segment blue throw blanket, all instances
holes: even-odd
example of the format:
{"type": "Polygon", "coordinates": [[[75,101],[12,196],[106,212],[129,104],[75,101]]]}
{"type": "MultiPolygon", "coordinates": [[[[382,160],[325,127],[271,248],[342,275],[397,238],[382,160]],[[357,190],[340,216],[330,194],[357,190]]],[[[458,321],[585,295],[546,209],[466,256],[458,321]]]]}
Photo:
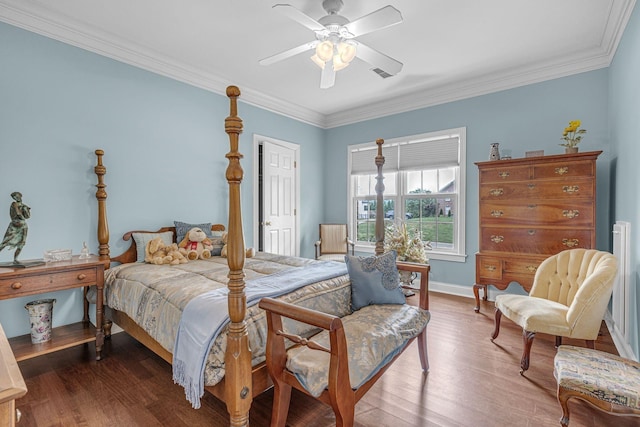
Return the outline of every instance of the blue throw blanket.
{"type": "MultiPolygon", "coordinates": [[[[173,381],[185,388],[185,396],[195,409],[200,408],[200,399],[204,393],[204,372],[207,356],[215,339],[229,321],[227,300],[228,288],[224,287],[202,294],[190,301],[183,310],[173,352],[173,381]]],[[[262,297],[277,297],[309,284],[333,278],[347,273],[346,265],[342,263],[322,261],[303,268],[294,268],[246,282],[246,291],[247,306],[255,305],[262,297]]]]}

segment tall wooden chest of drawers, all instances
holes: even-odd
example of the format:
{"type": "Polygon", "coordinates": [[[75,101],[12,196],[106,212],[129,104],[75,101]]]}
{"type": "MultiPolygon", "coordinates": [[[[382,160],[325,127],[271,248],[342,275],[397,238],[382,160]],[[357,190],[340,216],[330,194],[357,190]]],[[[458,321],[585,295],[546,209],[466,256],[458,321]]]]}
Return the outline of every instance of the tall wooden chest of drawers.
{"type": "Polygon", "coordinates": [[[596,159],[603,151],[482,162],[476,162],[479,172],[479,242],[480,250],[476,255],[476,282],[473,288],[476,302],[475,311],[480,307],[479,290],[484,289],[483,299],[487,300],[487,286],[492,285],[503,291],[512,282],[517,282],[528,292],[531,287],[536,269],[545,258],[564,250],[574,248],[595,248],[596,209],[595,204],[596,180],[596,159]]]}

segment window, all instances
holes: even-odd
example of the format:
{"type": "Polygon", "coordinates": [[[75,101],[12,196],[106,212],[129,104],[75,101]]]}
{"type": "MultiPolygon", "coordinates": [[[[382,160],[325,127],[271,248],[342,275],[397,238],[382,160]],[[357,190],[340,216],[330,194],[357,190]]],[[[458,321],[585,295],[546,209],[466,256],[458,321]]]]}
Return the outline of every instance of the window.
{"type": "MultiPolygon", "coordinates": [[[[385,163],[383,167],[384,187],[383,212],[386,224],[395,220],[404,220],[409,230],[420,235],[423,241],[430,241],[433,250],[429,252],[429,258],[464,262],[465,258],[465,213],[464,209],[465,191],[465,165],[466,128],[453,129],[385,141],[383,148],[385,163]]],[[[377,153],[377,146],[374,142],[349,146],[350,184],[349,201],[352,235],[359,251],[373,251],[375,246],[376,184],[377,169],[374,160],[377,153]]]]}

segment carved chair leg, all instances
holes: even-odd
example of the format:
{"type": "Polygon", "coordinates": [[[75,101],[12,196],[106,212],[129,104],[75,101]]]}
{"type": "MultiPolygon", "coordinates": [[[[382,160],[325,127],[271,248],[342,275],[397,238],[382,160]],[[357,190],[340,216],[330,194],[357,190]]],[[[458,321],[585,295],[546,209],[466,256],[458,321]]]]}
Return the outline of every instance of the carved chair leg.
{"type": "Polygon", "coordinates": [[[292,385],[276,380],[274,383],[274,394],[271,421],[271,427],[283,427],[285,426],[289,408],[292,385]]]}
{"type": "Polygon", "coordinates": [[[560,336],[556,336],[555,339],[555,346],[556,350],[561,344],[562,346],[562,337],[560,336]]]}
{"type": "Polygon", "coordinates": [[[585,339],[587,348],[591,349],[595,349],[595,340],[586,340],[585,339]]]}
{"type": "Polygon", "coordinates": [[[418,344],[419,356],[423,372],[426,373],[429,371],[429,366],[427,348],[427,337],[426,328],[417,336],[418,344]]]}
{"type": "Polygon", "coordinates": [[[494,326],[495,324],[494,330],[491,337],[491,341],[493,342],[493,340],[497,338],[499,334],[502,313],[497,307],[495,310],[495,315],[494,326]]]}
{"type": "Polygon", "coordinates": [[[560,420],[562,427],[568,427],[569,423],[569,410],[568,401],[571,396],[566,396],[565,393],[566,389],[562,387],[558,386],[558,390],[557,395],[558,401],[562,409],[562,416],[560,420]]]}
{"type": "Polygon", "coordinates": [[[535,337],[536,333],[534,332],[527,331],[523,329],[523,341],[524,347],[521,361],[521,365],[520,374],[523,375],[525,371],[529,368],[530,357],[530,353],[533,341],[535,337]]]}

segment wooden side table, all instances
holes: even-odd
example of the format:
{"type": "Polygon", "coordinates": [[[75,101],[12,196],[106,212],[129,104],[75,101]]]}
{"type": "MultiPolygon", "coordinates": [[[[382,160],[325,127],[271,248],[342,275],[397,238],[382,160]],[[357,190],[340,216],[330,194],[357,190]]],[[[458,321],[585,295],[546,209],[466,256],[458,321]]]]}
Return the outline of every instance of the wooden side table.
{"type": "Polygon", "coordinates": [[[96,341],[96,360],[100,360],[102,348],[104,343],[103,322],[103,302],[104,264],[95,256],[85,259],[80,259],[75,255],[70,261],[62,261],[29,268],[0,268],[0,300],[4,300],[43,293],[83,287],[84,305],[84,315],[82,321],[52,329],[52,340],[38,344],[32,344],[30,334],[12,338],[9,341],[17,362],[74,346],[79,344],[96,341]],[[88,303],[86,299],[87,288],[92,285],[96,285],[97,289],[96,306],[96,327],[90,324],[88,312],[88,303]]]}

